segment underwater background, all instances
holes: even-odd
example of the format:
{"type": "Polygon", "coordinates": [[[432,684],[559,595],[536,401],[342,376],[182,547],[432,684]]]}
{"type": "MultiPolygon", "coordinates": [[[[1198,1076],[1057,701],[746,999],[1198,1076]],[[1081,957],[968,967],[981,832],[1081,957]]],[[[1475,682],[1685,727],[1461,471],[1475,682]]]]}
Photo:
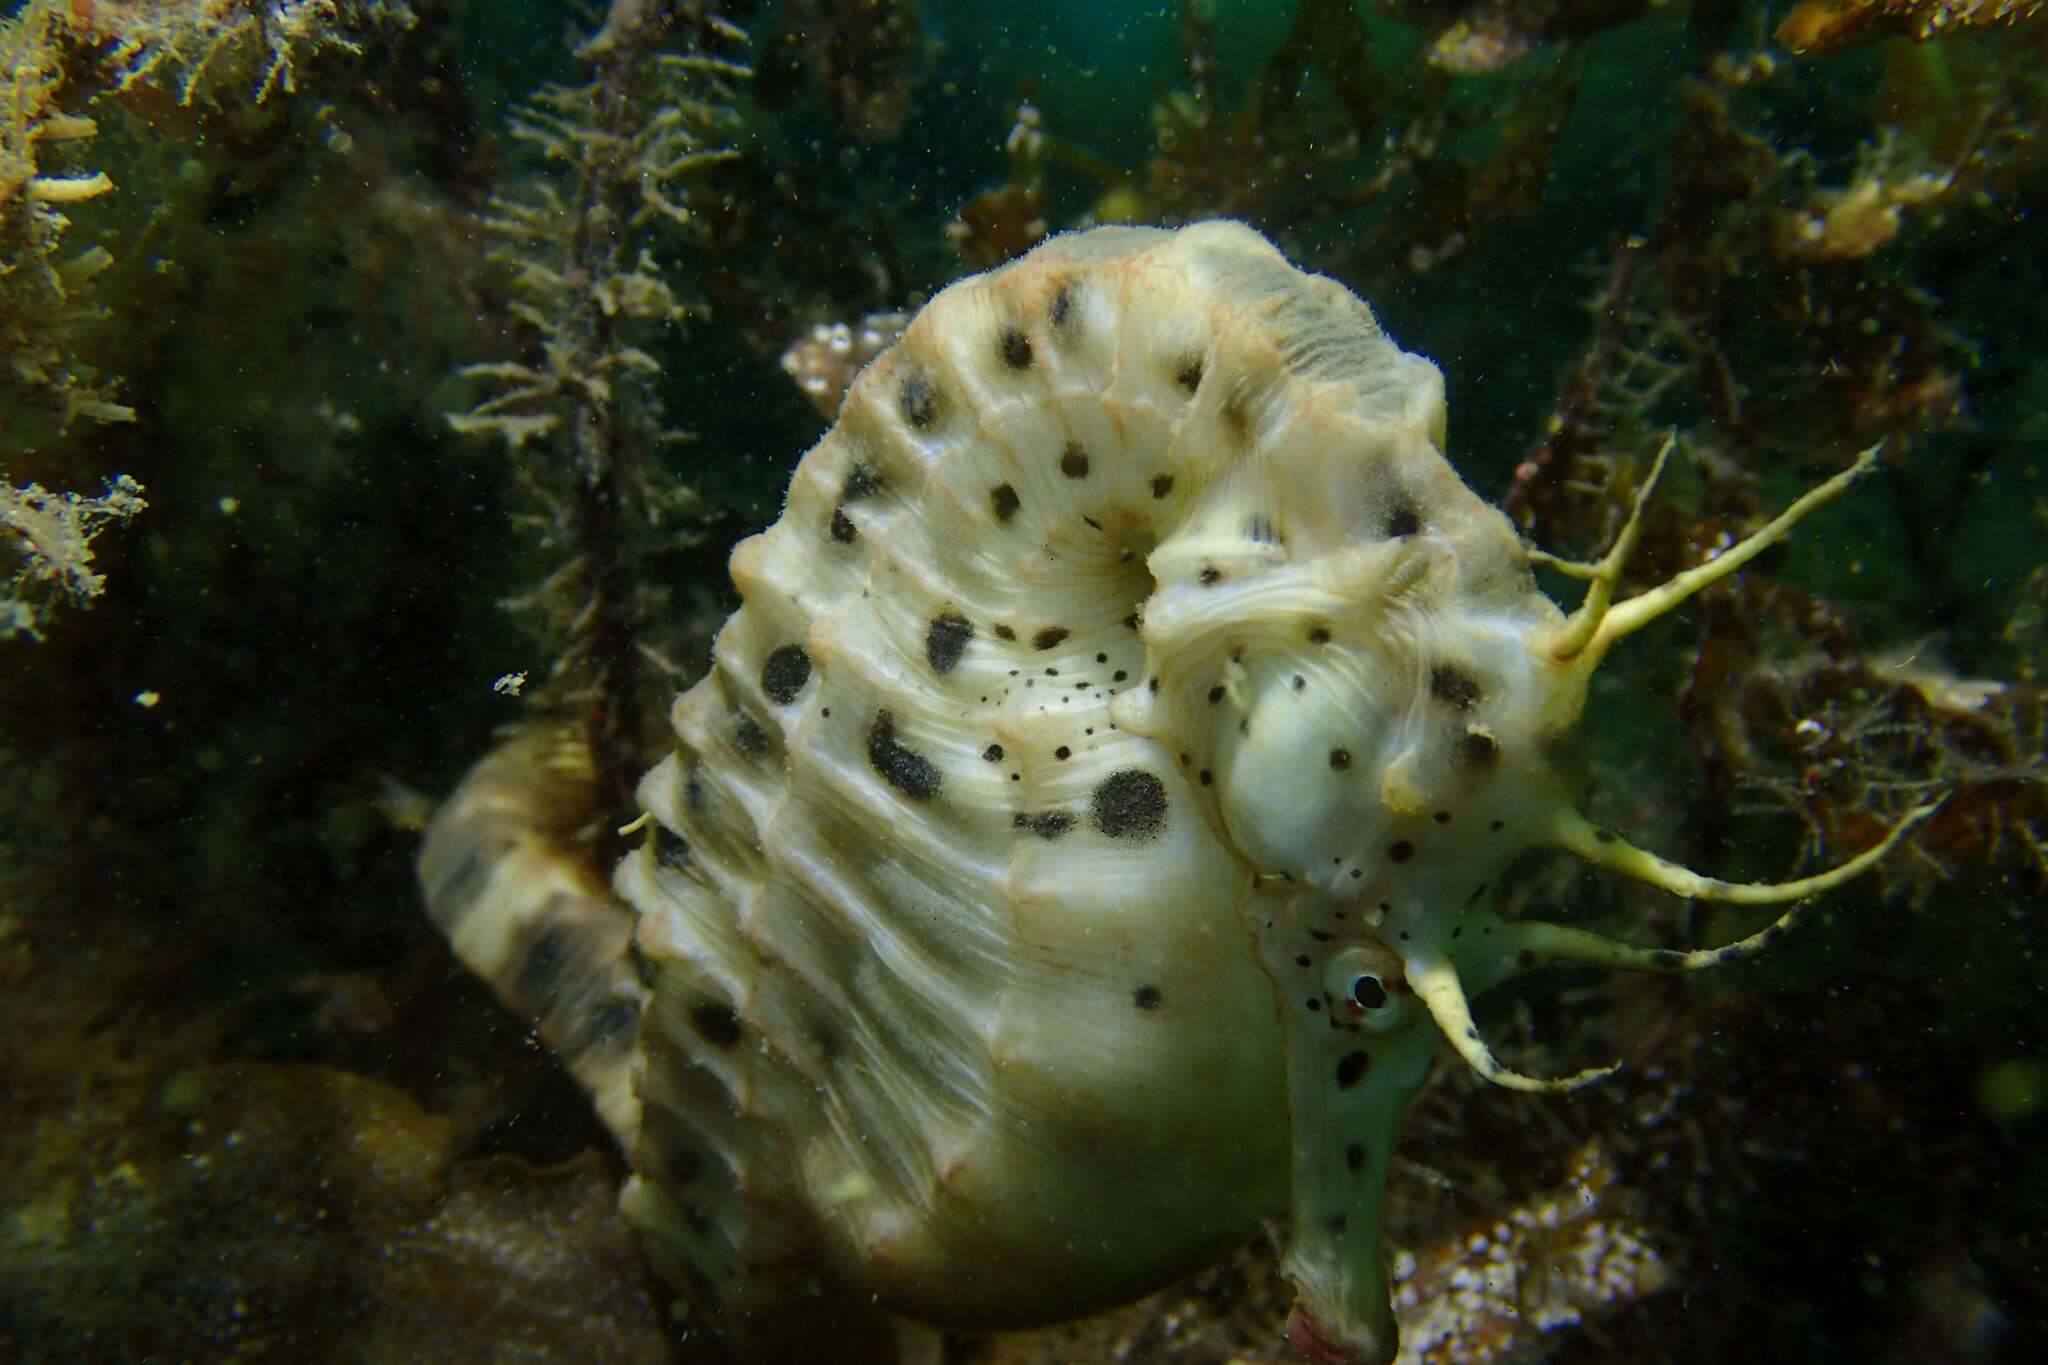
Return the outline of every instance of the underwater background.
{"type": "MultiPolygon", "coordinates": [[[[1546,550],[1596,553],[1668,435],[1682,456],[1633,570],[1647,584],[1708,555],[1880,442],[1883,470],[1764,562],[1632,644],[1603,677],[1586,738],[1588,810],[1716,876],[1781,877],[1833,861],[1932,793],[1949,799],[1912,845],[1758,963],[1683,982],[1558,971],[1489,997],[1481,1015],[1507,1062],[1552,1070],[1619,1054],[1622,1073],[1570,1098],[1510,1094],[1446,1067],[1419,1100],[1394,1165],[1388,1235],[1448,1285],[1475,1230],[1503,1228],[1535,1291],[1422,1306],[1404,1360],[1969,1362],[2048,1359],[2048,847],[2048,733],[2048,22],[2026,1],[1044,0],[1028,8],[942,1],[17,0],[0,23],[0,1354],[11,1360],[707,1360],[612,1210],[622,1164],[574,1085],[450,954],[421,912],[412,864],[421,814],[508,725],[541,717],[587,737],[603,810],[622,812],[669,695],[694,679],[731,600],[724,555],[778,513],[783,485],[859,365],[936,289],[1082,223],[1240,217],[1367,299],[1394,338],[1445,370],[1453,464],[1546,550]],[[1645,1248],[1629,1276],[1584,1284],[1555,1203],[1595,1189],[1602,1227],[1645,1248]]],[[[1219,1268],[1099,1321],[932,1346],[953,1361],[1284,1362],[1287,1293],[1267,1238],[1219,1268]]],[[[1650,942],[1720,942],[1754,925],[1534,858],[1518,865],[1507,903],[1650,942]]]]}

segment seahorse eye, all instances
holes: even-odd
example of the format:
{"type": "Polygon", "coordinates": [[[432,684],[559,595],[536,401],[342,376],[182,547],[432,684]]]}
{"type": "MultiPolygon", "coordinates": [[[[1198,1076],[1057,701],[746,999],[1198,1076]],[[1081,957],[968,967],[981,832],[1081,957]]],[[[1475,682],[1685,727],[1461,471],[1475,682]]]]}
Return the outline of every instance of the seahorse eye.
{"type": "Polygon", "coordinates": [[[1388,1005],[1390,998],[1385,988],[1377,977],[1372,975],[1361,975],[1353,981],[1348,1000],[1352,1008],[1361,1012],[1381,1010],[1388,1005]]]}
{"type": "Polygon", "coordinates": [[[1331,960],[1326,977],[1326,988],[1336,1015],[1368,1033],[1387,1033],[1399,1028],[1409,1018],[1409,998],[1401,992],[1402,970],[1398,957],[1381,944],[1360,944],[1341,949],[1331,960]]]}

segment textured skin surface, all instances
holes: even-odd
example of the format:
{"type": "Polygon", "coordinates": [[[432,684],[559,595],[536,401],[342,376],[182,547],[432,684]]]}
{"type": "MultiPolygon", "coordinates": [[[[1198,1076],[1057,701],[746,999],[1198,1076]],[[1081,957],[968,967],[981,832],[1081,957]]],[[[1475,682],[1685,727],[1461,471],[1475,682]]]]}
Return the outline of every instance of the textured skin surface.
{"type": "Polygon", "coordinates": [[[1216,1257],[1286,1202],[1289,1133],[1283,1034],[1241,916],[1255,871],[1225,840],[1207,755],[1239,719],[1237,654],[1267,633],[1296,646],[1333,628],[1314,601],[1389,572],[1393,545],[1428,527],[1434,557],[1463,566],[1459,590],[1508,611],[1536,602],[1515,536],[1441,458],[1441,376],[1385,338],[1364,305],[1333,282],[1298,272],[1248,229],[1218,222],[1176,232],[1114,228],[1068,237],[941,293],[852,388],[838,424],[799,465],[782,519],[732,557],[744,604],[717,639],[712,674],[675,703],[676,749],[642,783],[652,829],[615,878],[637,916],[638,982],[615,970],[615,999],[648,1001],[639,1036],[639,1106],[622,1098],[616,1038],[575,1018],[598,1009],[621,929],[568,867],[510,866],[546,856],[519,828],[521,754],[488,763],[443,810],[423,861],[431,905],[466,959],[528,1011],[599,1095],[638,1172],[622,1201],[661,1269],[738,1339],[764,1352],[804,1335],[788,1305],[809,1303],[827,1324],[863,1295],[922,1320],[987,1324],[1044,1321],[1119,1302],[1216,1257]],[[1276,598],[1271,570],[1284,564],[1314,579],[1276,598]],[[532,987],[554,974],[576,983],[566,1007],[532,987]]]}
{"type": "MultiPolygon", "coordinates": [[[[1064,1316],[1124,1298],[1212,1258],[1285,1199],[1286,1101],[1273,1002],[1238,919],[1248,871],[1215,836],[1195,775],[1172,745],[1121,728],[1112,707],[1153,679],[1137,618],[1169,590],[1214,595],[1203,573],[1249,574],[1279,548],[1244,533],[1259,507],[1276,527],[1292,472],[1250,457],[1291,442],[1307,463],[1334,438],[1315,405],[1326,385],[1288,377],[1291,340],[1297,369],[1354,380],[1361,358],[1391,372],[1368,396],[1401,417],[1436,374],[1393,349],[1348,294],[1293,271],[1244,230],[1221,225],[1181,235],[1120,230],[1064,239],[1017,265],[948,289],[853,389],[837,427],[800,465],[782,521],[733,556],[744,606],[717,641],[715,674],[676,705],[679,750],[642,787],[647,810],[691,849],[687,867],[664,867],[657,839],[621,869],[619,889],[642,913],[640,944],[654,975],[641,1170],[665,1169],[680,1152],[738,1165],[737,1184],[774,1194],[727,1217],[749,1262],[821,1242],[839,1275],[926,1320],[1016,1322],[1064,1316]],[[706,1038],[701,1013],[730,1011],[739,1039],[706,1038]],[[747,1097],[725,1132],[702,1115],[747,1097]],[[741,1139],[759,1125],[788,1135],[770,1148],[741,1139]]],[[[627,1203],[659,1243],[671,1240],[677,1192],[643,1180],[627,1203]]],[[[1419,496],[1464,495],[1476,519],[1490,518],[1437,459],[1419,496]]],[[[678,1258],[702,1253],[687,1231],[672,1235],[678,1258]]]]}
{"type": "Polygon", "coordinates": [[[430,909],[468,963],[529,1014],[590,1089],[636,1172],[621,1199],[658,1268],[743,1355],[851,1358],[886,1348],[876,1308],[933,1322],[990,1326],[1054,1320],[1129,1299],[1215,1257],[1291,1203],[1287,1269],[1301,1290],[1288,1335],[1312,1360],[1381,1365],[1397,1351],[1378,1230],[1386,1167],[1406,1105],[1442,1037],[1487,1078],[1526,1090],[1560,1087],[1501,1068],[1472,1024],[1466,997],[1547,960],[1679,972],[1745,957],[1782,934],[1784,922],[1719,951],[1652,951],[1492,913],[1485,894],[1515,852],[1544,843],[1677,893],[1764,904],[1811,896],[1864,868],[1899,836],[1830,873],[1776,886],[1731,886],[1671,866],[1578,816],[1561,769],[1594,669],[1614,641],[1745,562],[1869,466],[1867,457],[1717,560],[1617,606],[1611,596],[1640,520],[1632,517],[1571,618],[1541,595],[1510,523],[1465,488],[1445,459],[1442,376],[1386,338],[1363,303],[1233,223],[1174,230],[1106,228],[1064,237],[941,293],[852,385],[837,425],[798,465],[782,519],[731,558],[743,603],[716,640],[712,672],[673,706],[674,749],[642,781],[643,836],[605,891],[565,850],[575,764],[529,736],[486,760],[438,814],[421,856],[430,909]]]}

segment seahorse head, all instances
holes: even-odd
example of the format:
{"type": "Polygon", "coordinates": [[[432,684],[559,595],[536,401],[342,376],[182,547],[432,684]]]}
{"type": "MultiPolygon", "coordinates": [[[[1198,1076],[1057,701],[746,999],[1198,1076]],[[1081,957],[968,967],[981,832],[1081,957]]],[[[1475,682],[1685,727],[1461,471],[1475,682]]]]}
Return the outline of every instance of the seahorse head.
{"type": "Polygon", "coordinates": [[[1387,1164],[1408,1099],[1423,1080],[1440,1037],[1487,1079],[1519,1089],[1563,1089],[1606,1075],[1608,1067],[1544,1081],[1502,1067],[1473,1024],[1468,1000],[1530,966],[1557,960],[1679,972],[1746,955],[1783,930],[1783,922],[1724,950],[1642,950],[1558,926],[1499,918],[1487,894],[1516,853],[1545,844],[1677,893],[1762,904],[1796,899],[1841,882],[1883,854],[1893,840],[1820,877],[1763,887],[1721,883],[1671,865],[1590,824],[1574,807],[1572,753],[1593,672],[1614,642],[1749,559],[1868,467],[1869,457],[1716,561],[1619,605],[1612,598],[1663,456],[1609,555],[1594,565],[1552,564],[1592,584],[1569,617],[1536,588],[1530,551],[1503,516],[1462,485],[1445,457],[1442,379],[1432,364],[1398,349],[1361,308],[1333,301],[1306,326],[1314,340],[1280,337],[1269,360],[1217,351],[1216,422],[1196,406],[1183,431],[1223,430],[1252,451],[1195,492],[1146,560],[1156,587],[1142,611],[1150,677],[1112,712],[1123,727],[1172,747],[1212,827],[1250,872],[1243,914],[1257,958],[1273,983],[1287,1041],[1294,1172],[1288,1270],[1301,1290],[1289,1334],[1313,1360],[1350,1365],[1390,1361],[1398,1349],[1378,1234],[1387,1164]]]}
{"type": "MultiPolygon", "coordinates": [[[[1539,646],[1565,618],[1537,592],[1511,533],[1492,511],[1463,498],[1391,519],[1369,507],[1338,542],[1311,550],[1295,518],[1276,513],[1264,563],[1226,557],[1212,542],[1191,575],[1161,585],[1145,614],[1161,689],[1151,722],[1173,732],[1214,826],[1254,875],[1245,917],[1289,1036],[1296,1220],[1288,1266],[1305,1291],[1295,1337],[1311,1353],[1333,1361],[1390,1358],[1394,1339],[1378,1242],[1378,1202],[1407,1099],[1423,1078],[1443,1024],[1427,987],[1450,985],[1493,926],[1485,894],[1513,855],[1548,836],[1553,811],[1568,806],[1570,736],[1582,687],[1539,646]]],[[[1499,977],[1492,961],[1468,965],[1476,989],[1499,977]]],[[[1170,570],[1181,547],[1160,546],[1170,570]]]]}

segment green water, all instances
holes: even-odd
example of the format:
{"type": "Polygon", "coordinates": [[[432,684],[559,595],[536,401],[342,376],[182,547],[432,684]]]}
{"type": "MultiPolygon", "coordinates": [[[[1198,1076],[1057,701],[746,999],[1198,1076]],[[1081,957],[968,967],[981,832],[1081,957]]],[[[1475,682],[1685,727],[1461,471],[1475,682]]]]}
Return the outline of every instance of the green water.
{"type": "MultiPolygon", "coordinates": [[[[700,147],[731,154],[662,183],[684,218],[625,227],[619,271],[644,258],[680,311],[604,333],[647,358],[593,402],[557,396],[512,409],[572,419],[515,450],[448,421],[506,389],[461,367],[544,364],[546,328],[591,316],[590,292],[532,293],[492,201],[553,190],[558,228],[587,229],[640,191],[615,158],[568,169],[510,135],[543,82],[632,81],[575,52],[597,15],[541,0],[311,5],[57,5],[16,0],[13,91],[34,58],[55,74],[15,104],[0,148],[43,177],[109,176],[109,191],[56,204],[0,174],[0,496],[19,509],[29,483],[90,497],[127,474],[150,504],[92,541],[95,601],[50,591],[19,519],[0,532],[0,565],[43,636],[0,640],[0,1031],[31,1042],[0,1064],[13,1111],[0,1142],[0,1349],[15,1360],[495,1359],[524,1339],[541,1359],[675,1359],[663,1295],[605,1213],[619,1166],[573,1088],[453,961],[418,911],[408,814],[450,787],[504,727],[544,714],[594,726],[640,704],[652,752],[664,697],[693,679],[733,596],[721,569],[731,543],[775,518],[790,470],[827,424],[779,365],[809,326],[914,307],[973,266],[950,228],[981,195],[1030,183],[1047,230],[1079,228],[1108,206],[1170,224],[1228,211],[1364,295],[1392,336],[1445,371],[1452,462],[1541,545],[1594,553],[1666,432],[1683,452],[1643,558],[1667,574],[1882,441],[1885,468],[1760,565],[1755,593],[1704,601],[1630,647],[1588,725],[1586,807],[1669,855],[1733,876],[1776,876],[1930,788],[1960,793],[1942,841],[1856,889],[1778,961],[1693,991],[1548,980],[1482,1018],[1537,1057],[1587,1036],[1632,1056],[1630,1088],[1547,1119],[1451,1087],[1395,1172],[1449,1223],[1487,1216],[1562,1166],[1568,1139],[1608,1139],[1673,1268],[1674,1288],[1545,1346],[1562,1359],[1830,1361],[2035,1360],[2048,1343],[2043,1126],[2044,655],[2048,654],[2048,89],[2040,25],[1795,57],[1770,39],[1785,6],[1502,6],[1520,61],[1459,74],[1429,60],[1457,5],[1323,6],[1294,79],[1265,82],[1298,14],[1279,0],[1196,5],[1213,71],[1198,82],[1177,4],[751,4],[728,39],[677,35],[668,49],[779,70],[771,99],[742,75],[628,89],[619,136],[687,97],[700,147]],[[595,538],[577,512],[576,419],[613,423],[624,527],[595,538]],[[599,680],[575,567],[597,560],[626,570],[617,610],[638,674],[599,680]],[[1908,656],[1944,675],[2007,685],[1982,709],[1932,703],[1897,667],[1908,656]],[[1552,440],[1563,416],[1587,464],[1553,486],[1516,477],[1552,440]],[[520,1248],[595,1248],[521,1287],[520,1248]],[[1592,302],[1621,270],[1630,281],[1609,353],[1592,302]],[[1025,102],[1046,141],[1029,167],[1004,152],[1025,102]],[[98,420],[65,394],[126,406],[132,420],[98,420]],[[94,128],[31,139],[53,111],[94,128]],[[552,580],[573,599],[507,611],[552,580]],[[890,115],[852,118],[832,82],[890,115]],[[902,24],[892,46],[863,41],[883,14],[902,24]],[[1842,740],[1809,753],[1802,719],[1842,740]]],[[[1522,909],[1588,917],[1643,942],[1729,928],[1671,903],[1625,899],[1532,862],[1511,889],[1522,909]]],[[[1206,1357],[1147,1320],[1146,1361],[1206,1357]]],[[[1219,1288],[1216,1319],[1259,1311],[1219,1288]]]]}

